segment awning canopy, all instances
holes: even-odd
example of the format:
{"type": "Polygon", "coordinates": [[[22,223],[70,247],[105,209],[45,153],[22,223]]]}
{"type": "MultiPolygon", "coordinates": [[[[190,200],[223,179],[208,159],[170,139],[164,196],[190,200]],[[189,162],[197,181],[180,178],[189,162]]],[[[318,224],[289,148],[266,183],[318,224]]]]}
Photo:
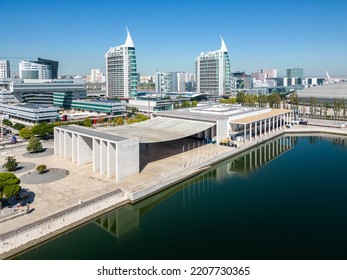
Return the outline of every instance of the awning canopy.
{"type": "Polygon", "coordinates": [[[138,137],[141,143],[152,143],[169,141],[184,138],[196,134],[214,126],[216,124],[213,122],[209,122],[195,121],[180,119],[160,117],[158,117],[142,122],[123,126],[116,128],[109,128],[105,129],[106,133],[128,138],[138,137]]]}

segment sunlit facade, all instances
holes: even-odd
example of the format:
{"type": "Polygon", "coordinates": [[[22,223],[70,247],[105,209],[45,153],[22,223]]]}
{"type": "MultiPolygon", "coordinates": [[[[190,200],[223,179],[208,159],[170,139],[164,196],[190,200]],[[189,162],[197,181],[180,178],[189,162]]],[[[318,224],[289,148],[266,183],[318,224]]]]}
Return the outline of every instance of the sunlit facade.
{"type": "Polygon", "coordinates": [[[223,95],[230,94],[231,80],[230,62],[227,48],[222,37],[221,38],[221,47],[218,51],[203,52],[197,57],[195,61],[195,65],[197,85],[197,92],[204,93],[208,93],[218,95],[223,95]]]}
{"type": "Polygon", "coordinates": [[[132,96],[136,94],[137,90],[137,70],[135,48],[134,44],[130,35],[129,31],[127,29],[127,36],[125,44],[116,47],[112,47],[105,55],[106,63],[106,96],[110,98],[127,98],[132,96]]]}

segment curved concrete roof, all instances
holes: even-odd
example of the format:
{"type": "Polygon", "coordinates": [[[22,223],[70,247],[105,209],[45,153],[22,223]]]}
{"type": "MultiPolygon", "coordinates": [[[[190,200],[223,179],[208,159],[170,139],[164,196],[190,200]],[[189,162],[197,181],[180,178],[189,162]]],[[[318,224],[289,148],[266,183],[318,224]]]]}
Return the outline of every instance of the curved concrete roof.
{"type": "Polygon", "coordinates": [[[142,122],[130,125],[123,126],[116,128],[104,128],[98,129],[106,133],[122,137],[131,138],[135,137],[139,138],[140,143],[149,143],[164,142],[179,139],[190,136],[205,130],[215,125],[215,122],[209,122],[195,121],[179,119],[159,117],[142,122]]]}
{"type": "Polygon", "coordinates": [[[307,99],[311,97],[312,96],[318,98],[316,99],[331,100],[335,98],[339,99],[343,98],[347,99],[347,82],[339,82],[341,83],[336,83],[324,85],[317,86],[298,91],[298,97],[307,99]]]}

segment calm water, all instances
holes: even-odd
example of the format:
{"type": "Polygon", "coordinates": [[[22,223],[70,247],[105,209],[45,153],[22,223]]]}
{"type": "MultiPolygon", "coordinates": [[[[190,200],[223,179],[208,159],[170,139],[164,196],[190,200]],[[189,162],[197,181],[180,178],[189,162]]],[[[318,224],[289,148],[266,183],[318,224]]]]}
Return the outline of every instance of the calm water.
{"type": "Polygon", "coordinates": [[[340,138],[324,138],[316,136],[308,137],[283,137],[226,161],[198,176],[133,205],[126,205],[86,225],[28,251],[16,257],[20,259],[347,259],[347,183],[347,166],[347,140],[340,138]]]}

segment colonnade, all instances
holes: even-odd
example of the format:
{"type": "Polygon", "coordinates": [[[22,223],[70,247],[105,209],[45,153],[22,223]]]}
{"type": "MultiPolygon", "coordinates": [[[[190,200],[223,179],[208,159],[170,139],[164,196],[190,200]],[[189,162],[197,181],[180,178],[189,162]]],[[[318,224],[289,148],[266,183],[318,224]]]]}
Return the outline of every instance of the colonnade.
{"type": "Polygon", "coordinates": [[[291,123],[292,117],[292,112],[287,112],[285,113],[270,117],[260,120],[248,123],[244,123],[243,136],[244,141],[248,140],[249,141],[255,140],[260,137],[268,135],[284,128],[286,125],[291,123]]]}

